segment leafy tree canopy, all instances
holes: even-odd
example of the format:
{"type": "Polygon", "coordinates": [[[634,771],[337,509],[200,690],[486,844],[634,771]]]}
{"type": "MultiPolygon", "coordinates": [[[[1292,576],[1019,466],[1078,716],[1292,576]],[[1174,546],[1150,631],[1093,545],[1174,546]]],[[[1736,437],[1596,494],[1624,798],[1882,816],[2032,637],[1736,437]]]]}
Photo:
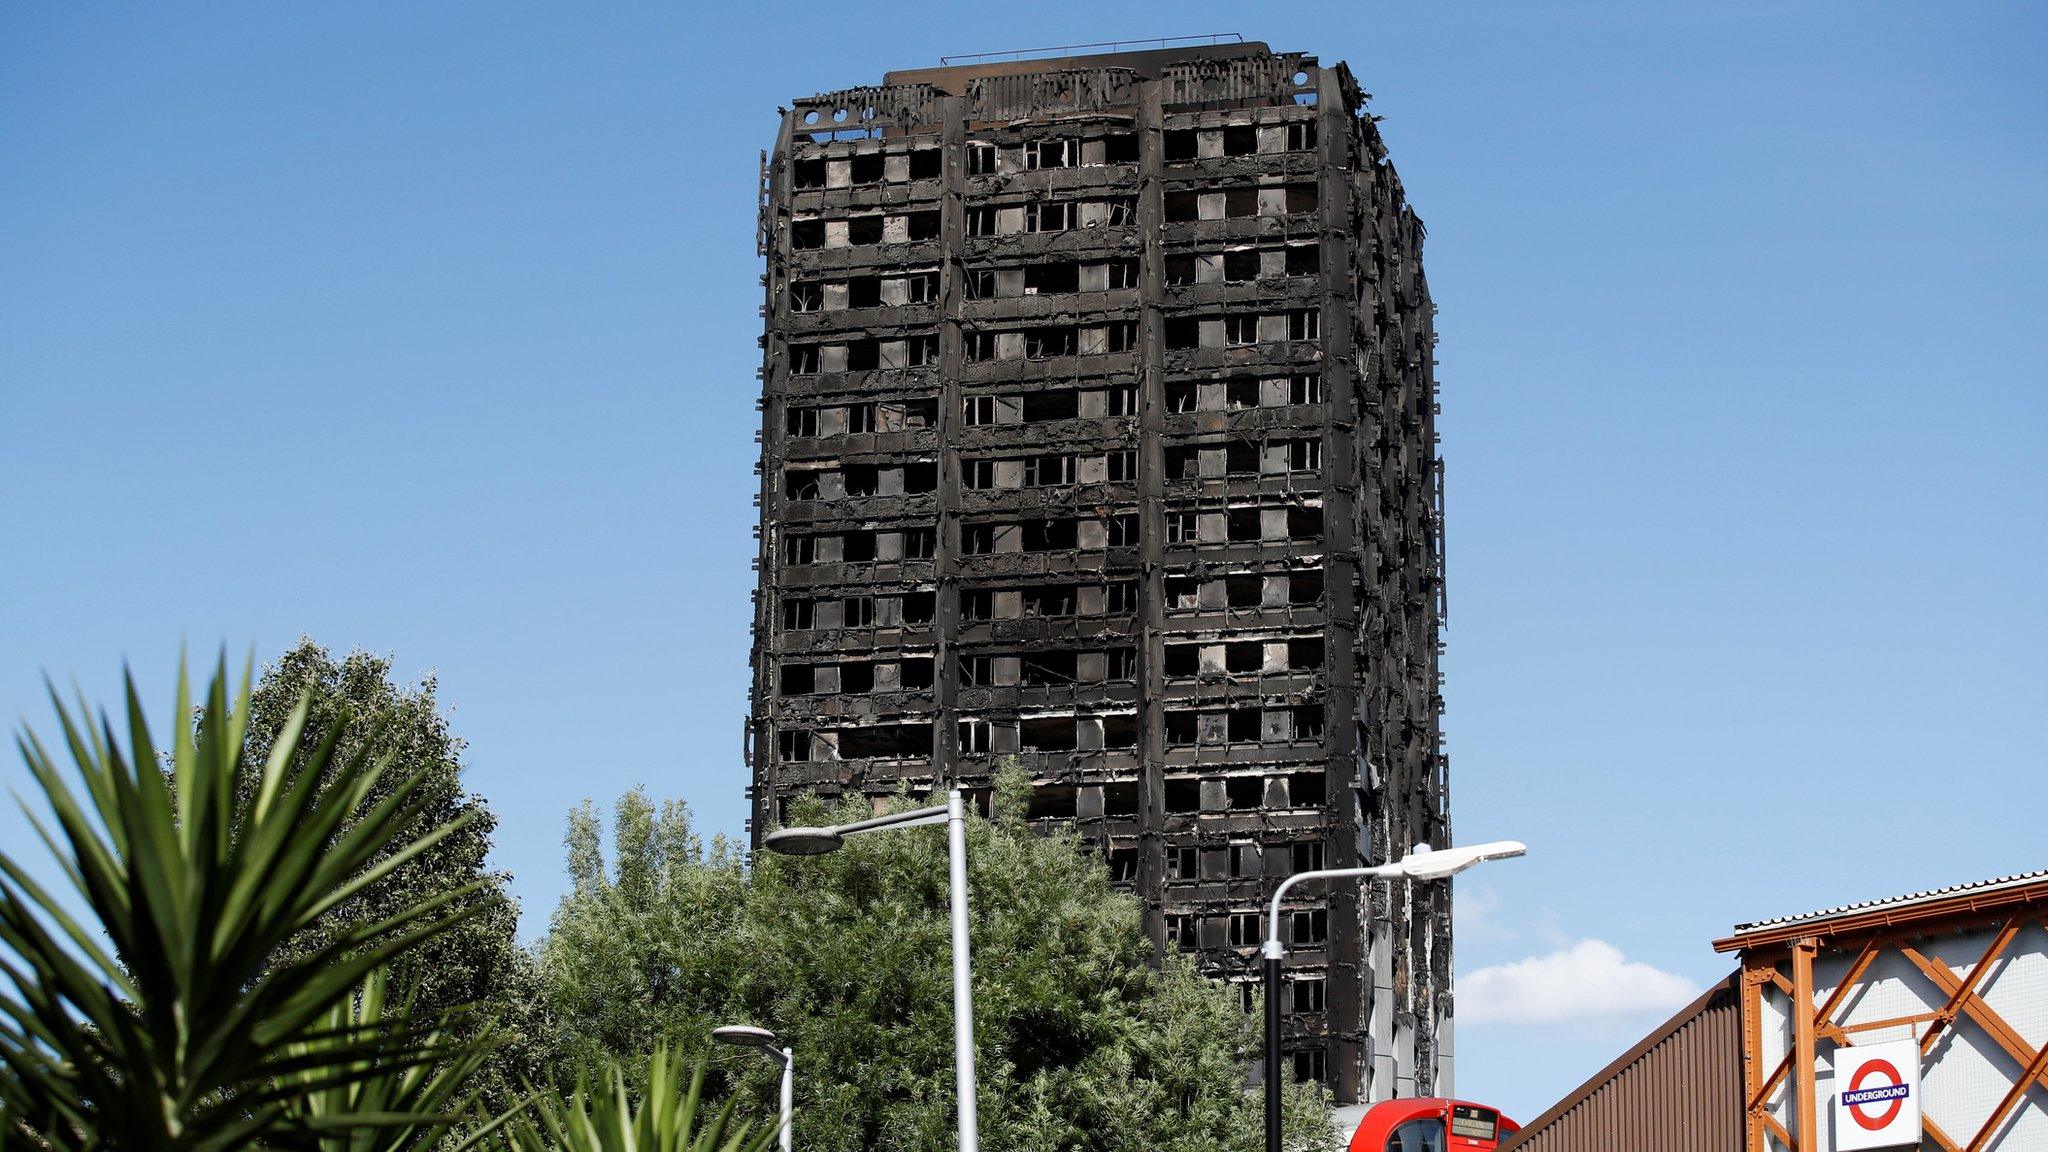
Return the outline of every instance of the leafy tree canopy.
{"type": "MultiPolygon", "coordinates": [[[[609,1054],[656,1048],[703,1054],[714,1026],[748,1022],[775,1030],[796,1052],[797,1144],[826,1152],[938,1152],[955,1146],[945,830],[930,826],[852,838],[834,855],[795,859],[764,855],[749,870],[741,846],[722,837],[701,841],[680,801],[656,807],[637,790],[616,805],[610,864],[601,847],[598,815],[588,803],[571,815],[567,844],[572,883],[540,952],[543,996],[559,1030],[562,1077],[597,1074],[609,1054]]],[[[994,821],[970,821],[970,905],[982,1138],[984,1146],[1026,1152],[1060,1149],[1153,1152],[1163,1148],[1254,1149],[1261,1145],[1260,1101],[1247,1090],[1246,1057],[1257,1050],[1255,1028],[1224,989],[1201,977],[1178,954],[1161,957],[1141,932],[1139,902],[1110,888],[1100,863],[1071,833],[1035,836],[1022,821],[1028,783],[1013,765],[1001,777],[994,821]]],[[[778,1066],[757,1054],[724,1048],[716,1064],[757,1115],[773,1116],[778,1066]]],[[[1290,1098],[1290,1144],[1327,1131],[1326,1106],[1305,1090],[1290,1098]]],[[[870,815],[865,809],[829,812],[814,802],[796,807],[798,823],[834,822],[870,815]]]]}
{"type": "MultiPolygon", "coordinates": [[[[312,639],[303,637],[293,648],[265,667],[250,697],[246,754],[253,763],[264,761],[303,696],[308,699],[306,730],[310,740],[326,739],[343,715],[354,719],[338,732],[337,756],[390,756],[393,768],[385,780],[417,780],[415,797],[422,805],[412,835],[462,819],[467,822],[290,942],[284,956],[309,955],[336,939],[413,904],[470,887],[453,905],[469,913],[451,929],[421,943],[407,958],[403,972],[416,1018],[432,1019],[463,1006],[475,1006],[469,1018],[500,1030],[505,1043],[483,1072],[487,1098],[503,1106],[519,1083],[542,1070],[545,1032],[534,1009],[535,982],[531,959],[516,945],[518,907],[507,891],[508,874],[489,869],[488,855],[496,819],[482,796],[466,790],[462,779],[464,742],[452,732],[436,698],[436,683],[431,674],[409,688],[392,681],[390,660],[358,649],[338,660],[312,639]]],[[[390,785],[385,782],[372,792],[371,803],[381,800],[390,785]]]]}

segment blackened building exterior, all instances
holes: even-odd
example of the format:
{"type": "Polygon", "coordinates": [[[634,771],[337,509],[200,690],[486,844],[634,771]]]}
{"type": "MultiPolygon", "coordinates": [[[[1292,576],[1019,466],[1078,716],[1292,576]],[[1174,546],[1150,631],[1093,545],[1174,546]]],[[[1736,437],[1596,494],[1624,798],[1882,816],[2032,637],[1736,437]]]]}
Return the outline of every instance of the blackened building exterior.
{"type": "MultiPolygon", "coordinates": [[[[987,789],[998,759],[1015,755],[1035,776],[1034,818],[1073,821],[1146,904],[1148,931],[1253,999],[1265,896],[1291,871],[1384,860],[1419,842],[1450,842],[1437,663],[1443,606],[1441,468],[1435,448],[1432,309],[1419,261],[1422,237],[1349,69],[1255,43],[894,72],[882,84],[795,101],[764,164],[760,245],[766,259],[760,543],[750,744],[757,837],[794,793],[892,795],[899,787],[987,789]]],[[[1344,1101],[1449,1091],[1450,918],[1443,887],[1349,886],[1303,896],[1283,917],[1291,967],[1286,1022],[1291,1075],[1326,1080],[1344,1101]]]]}

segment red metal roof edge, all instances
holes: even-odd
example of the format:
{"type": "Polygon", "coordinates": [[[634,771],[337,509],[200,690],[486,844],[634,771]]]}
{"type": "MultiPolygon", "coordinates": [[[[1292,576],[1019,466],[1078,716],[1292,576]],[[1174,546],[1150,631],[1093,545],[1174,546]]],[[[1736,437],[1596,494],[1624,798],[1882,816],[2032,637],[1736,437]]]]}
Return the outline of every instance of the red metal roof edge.
{"type": "Polygon", "coordinates": [[[1717,952],[1726,952],[1812,936],[1823,938],[2023,904],[2048,901],[2048,870],[2040,870],[1889,898],[1841,906],[1795,916],[1737,925],[1731,935],[1713,942],[1717,952]]]}

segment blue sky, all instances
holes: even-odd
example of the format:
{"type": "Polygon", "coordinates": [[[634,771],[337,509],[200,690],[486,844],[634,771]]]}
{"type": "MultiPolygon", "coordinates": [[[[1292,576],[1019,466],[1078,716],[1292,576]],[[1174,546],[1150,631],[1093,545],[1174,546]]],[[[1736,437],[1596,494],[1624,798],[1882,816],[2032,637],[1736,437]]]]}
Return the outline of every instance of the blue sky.
{"type": "MultiPolygon", "coordinates": [[[[0,30],[0,708],[46,726],[42,674],[110,699],[124,659],[163,705],[179,647],[272,657],[300,635],[392,654],[406,677],[436,673],[535,934],[563,888],[560,839],[567,808],[639,785],[691,801],[707,830],[741,828],[758,288],[752,243],[755,166],[780,102],[963,52],[1224,29],[1353,64],[1429,232],[1426,265],[1438,303],[1449,502],[1448,742],[1459,837],[1527,839],[1532,855],[1460,880],[1460,969],[1475,973],[1458,1038],[1460,1092],[1530,1117],[1631,1042],[1678,996],[1728,970],[1707,944],[1733,922],[2042,866],[2048,786],[2048,69],[2048,10],[2015,4],[1381,5],[1300,3],[1249,16],[1241,4],[821,7],[816,10],[634,5],[5,5],[0,30]]],[[[0,844],[22,846],[24,822],[4,812],[0,844]]],[[[0,783],[27,785],[11,755],[0,783]]]]}

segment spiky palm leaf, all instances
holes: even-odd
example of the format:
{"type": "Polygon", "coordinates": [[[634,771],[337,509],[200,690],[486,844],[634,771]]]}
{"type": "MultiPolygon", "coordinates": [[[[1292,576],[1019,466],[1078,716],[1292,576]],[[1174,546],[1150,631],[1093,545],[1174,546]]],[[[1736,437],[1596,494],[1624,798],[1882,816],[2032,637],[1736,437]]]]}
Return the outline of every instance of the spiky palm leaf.
{"type": "Polygon", "coordinates": [[[374,1030],[322,1024],[371,972],[464,914],[446,911],[454,891],[335,939],[315,954],[281,960],[279,946],[459,826],[458,822],[413,835],[422,811],[411,780],[400,780],[380,802],[369,799],[390,758],[337,761],[333,750],[345,717],[318,743],[306,738],[303,701],[260,769],[243,763],[248,675],[232,701],[222,660],[195,727],[188,679],[181,662],[175,713],[180,722],[166,761],[148,730],[132,676],[126,678],[126,750],[104,711],[95,725],[82,699],[74,712],[51,693],[82,796],[32,731],[17,742],[55,818],[55,831],[36,821],[69,886],[68,900],[45,891],[16,861],[0,853],[0,973],[0,1047],[8,1147],[206,1152],[249,1146],[314,1147],[315,1136],[288,1106],[300,1095],[350,1081],[367,1061],[390,1067],[431,1063],[447,1053],[428,1033],[393,1022],[374,1030]],[[256,787],[238,803],[237,781],[258,771],[256,787]]]}
{"type": "Polygon", "coordinates": [[[686,1085],[681,1079],[679,1065],[664,1046],[658,1046],[649,1058],[647,1086],[637,1107],[629,1096],[627,1071],[613,1064],[606,1085],[592,1092],[581,1085],[568,1097],[542,1092],[506,1130],[508,1152],[766,1152],[779,1132],[774,1125],[758,1128],[734,1121],[732,1102],[708,1115],[700,1098],[706,1069],[700,1061],[686,1085]]]}
{"type": "MultiPolygon", "coordinates": [[[[308,1128],[320,1134],[320,1152],[410,1152],[434,1146],[451,1128],[468,1123],[472,1128],[442,1152],[465,1152],[485,1139],[510,1117],[486,1120],[479,1103],[481,1088],[473,1087],[475,1074],[491,1054],[489,1043],[448,1041],[440,1031],[425,1037],[424,1048],[444,1050],[443,1058],[430,1064],[380,1055],[352,1066],[349,1081],[306,1088],[290,1104],[290,1112],[308,1128]]],[[[318,1037],[293,1046],[295,1054],[314,1054],[334,1044],[336,1039],[369,1034],[396,1026],[402,1031],[412,1027],[412,999],[387,1007],[387,977],[384,969],[372,972],[356,995],[333,1006],[318,1037]]],[[[306,1086],[322,1080],[322,1070],[315,1068],[285,1077],[286,1082],[306,1086]]],[[[464,1023],[459,1019],[442,1022],[444,1026],[464,1023]]]]}

